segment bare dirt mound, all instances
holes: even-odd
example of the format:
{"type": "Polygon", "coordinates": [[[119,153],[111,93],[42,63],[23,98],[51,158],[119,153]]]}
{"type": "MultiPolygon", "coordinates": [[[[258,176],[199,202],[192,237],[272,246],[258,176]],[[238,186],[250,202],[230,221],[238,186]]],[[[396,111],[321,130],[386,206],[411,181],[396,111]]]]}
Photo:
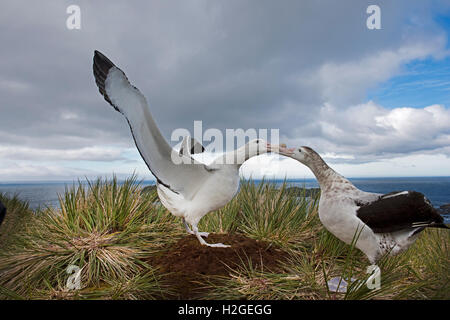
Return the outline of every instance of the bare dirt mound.
{"type": "Polygon", "coordinates": [[[240,234],[210,234],[206,240],[210,243],[216,243],[221,242],[232,246],[229,248],[215,248],[202,246],[194,235],[189,235],[180,239],[158,255],[153,256],[147,261],[153,266],[158,267],[161,272],[166,273],[170,273],[168,281],[171,287],[175,292],[173,298],[191,299],[200,297],[201,293],[205,293],[201,287],[205,285],[207,280],[215,276],[228,276],[231,270],[243,265],[248,266],[250,262],[253,267],[258,269],[262,268],[267,271],[275,271],[279,269],[280,262],[286,258],[287,253],[269,243],[252,239],[240,234]]]}

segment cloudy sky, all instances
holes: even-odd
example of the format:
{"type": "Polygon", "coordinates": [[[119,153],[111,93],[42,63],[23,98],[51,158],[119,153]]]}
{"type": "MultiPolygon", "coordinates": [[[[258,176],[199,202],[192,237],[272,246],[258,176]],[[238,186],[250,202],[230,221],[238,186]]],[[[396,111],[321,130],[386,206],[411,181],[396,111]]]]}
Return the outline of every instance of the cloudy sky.
{"type": "MultiPolygon", "coordinates": [[[[100,50],[124,70],[129,78],[147,97],[153,114],[165,137],[169,140],[174,129],[183,128],[193,131],[194,120],[202,120],[204,128],[280,129],[280,140],[291,146],[309,145],[322,154],[334,169],[349,177],[393,176],[450,176],[450,1],[367,1],[363,0],[331,1],[216,0],[164,1],[44,1],[31,5],[29,1],[3,0],[0,6],[0,181],[69,180],[76,178],[117,175],[124,178],[135,171],[142,179],[153,179],[135,148],[126,120],[105,102],[97,91],[92,73],[92,56],[95,49],[100,50]],[[381,7],[381,30],[368,30],[366,9],[371,3],[381,7]],[[74,3],[81,8],[81,30],[68,30],[66,8],[74,3]]],[[[271,156],[260,156],[243,165],[242,175],[300,178],[313,177],[308,169],[293,160],[271,156]]]]}

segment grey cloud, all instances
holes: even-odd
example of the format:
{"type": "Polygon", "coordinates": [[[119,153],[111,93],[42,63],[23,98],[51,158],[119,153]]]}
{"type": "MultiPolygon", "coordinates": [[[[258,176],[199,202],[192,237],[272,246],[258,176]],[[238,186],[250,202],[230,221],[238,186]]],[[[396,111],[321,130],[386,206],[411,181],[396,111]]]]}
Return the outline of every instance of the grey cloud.
{"type": "MultiPolygon", "coordinates": [[[[72,1],[47,1],[31,6],[28,1],[3,1],[0,16],[0,39],[2,46],[0,57],[0,145],[65,150],[108,145],[125,148],[134,147],[126,121],[100,97],[91,74],[93,49],[101,50],[126,72],[129,78],[148,98],[152,112],[165,136],[169,138],[172,130],[182,127],[192,130],[193,120],[202,120],[204,128],[279,128],[283,137],[290,141],[305,137],[307,141],[316,141],[336,152],[342,150],[317,121],[324,104],[331,98],[324,94],[324,84],[314,80],[324,64],[341,65],[366,58],[378,52],[399,50],[410,42],[427,43],[427,39],[444,34],[432,20],[433,5],[445,7],[445,2],[377,1],[382,8],[383,29],[372,33],[365,26],[365,9],[372,1],[237,1],[135,1],[131,3],[111,1],[78,1],[82,14],[82,30],[68,31],[65,26],[66,8],[72,1]]],[[[355,96],[341,97],[336,107],[343,110],[360,98],[371,83],[354,88],[355,96]]],[[[358,145],[350,135],[339,142],[350,146],[358,145]]]]}
{"type": "Polygon", "coordinates": [[[17,160],[51,161],[83,160],[88,161],[112,161],[125,160],[121,153],[121,150],[117,149],[100,147],[89,147],[77,149],[63,149],[65,150],[51,149],[32,148],[12,146],[10,147],[0,147],[0,158],[4,159],[17,160]]]}

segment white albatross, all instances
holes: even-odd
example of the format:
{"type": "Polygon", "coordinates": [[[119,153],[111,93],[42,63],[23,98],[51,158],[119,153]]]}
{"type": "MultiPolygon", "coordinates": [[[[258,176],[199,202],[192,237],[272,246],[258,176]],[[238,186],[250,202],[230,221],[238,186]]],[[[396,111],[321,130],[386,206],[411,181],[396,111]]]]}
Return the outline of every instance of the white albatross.
{"type": "Polygon", "coordinates": [[[289,148],[291,158],[295,159],[309,167],[317,179],[320,186],[321,192],[319,203],[319,217],[324,227],[338,238],[348,244],[357,236],[355,246],[365,253],[371,264],[375,264],[384,254],[395,255],[406,250],[417,238],[419,234],[425,227],[448,228],[445,224],[442,217],[423,194],[415,191],[397,191],[386,194],[372,193],[359,190],[348,180],[330,168],[317,152],[308,147],[289,148]]]}
{"type": "Polygon", "coordinates": [[[124,115],[128,123],[137,148],[149,169],[157,180],[157,190],[161,203],[174,215],[182,218],[187,231],[197,237],[201,244],[213,247],[230,247],[221,243],[209,244],[201,237],[207,237],[208,233],[199,231],[197,226],[201,218],[208,213],[222,207],[230,201],[238,191],[239,181],[239,168],[249,158],[270,151],[270,144],[261,139],[252,140],[241,148],[224,154],[208,165],[198,162],[191,157],[191,153],[199,153],[204,150],[200,143],[186,136],[178,152],[174,150],[166,141],[159,130],[150,112],[146,99],[137,88],[131,85],[123,71],[118,68],[102,53],[95,51],[93,62],[93,70],[96,83],[105,100],[111,104],[117,111],[124,115]],[[192,226],[191,230],[188,224],[192,226]]]}

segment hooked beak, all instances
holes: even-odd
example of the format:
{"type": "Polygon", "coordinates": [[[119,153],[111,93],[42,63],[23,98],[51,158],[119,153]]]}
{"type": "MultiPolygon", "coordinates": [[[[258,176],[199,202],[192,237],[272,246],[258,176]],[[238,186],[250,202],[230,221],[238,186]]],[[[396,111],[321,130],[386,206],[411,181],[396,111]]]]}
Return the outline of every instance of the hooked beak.
{"type": "Polygon", "coordinates": [[[285,144],[283,143],[281,144],[276,146],[272,146],[271,152],[272,151],[278,153],[284,156],[288,156],[288,157],[294,154],[294,152],[295,148],[287,148],[285,144]]]}
{"type": "Polygon", "coordinates": [[[295,149],[296,148],[287,148],[285,144],[279,144],[281,145],[271,146],[271,148],[267,150],[269,150],[273,152],[277,152],[278,153],[285,156],[289,156],[293,154],[295,149]]]}

